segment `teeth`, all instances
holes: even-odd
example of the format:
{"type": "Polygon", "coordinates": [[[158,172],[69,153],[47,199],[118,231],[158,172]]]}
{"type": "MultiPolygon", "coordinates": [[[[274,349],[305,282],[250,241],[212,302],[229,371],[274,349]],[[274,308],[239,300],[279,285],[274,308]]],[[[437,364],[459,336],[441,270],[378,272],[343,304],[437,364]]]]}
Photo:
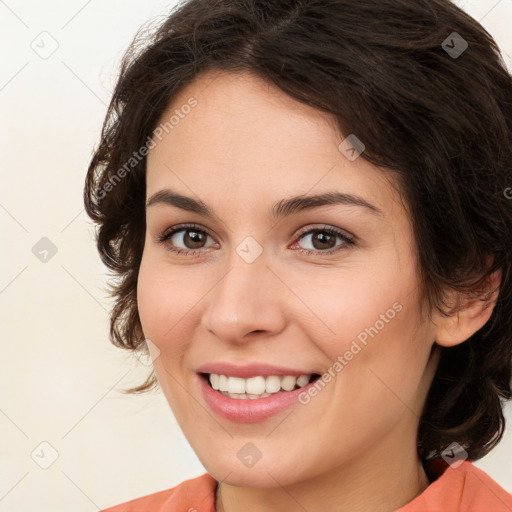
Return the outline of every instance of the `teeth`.
{"type": "Polygon", "coordinates": [[[280,377],[276,376],[269,376],[266,378],[265,391],[268,393],[276,393],[280,391],[281,385],[281,381],[280,377]]]}
{"type": "Polygon", "coordinates": [[[310,376],[306,375],[301,375],[297,380],[297,384],[299,387],[303,387],[309,383],[310,376]]]}
{"type": "Polygon", "coordinates": [[[253,377],[246,379],[241,378],[215,374],[209,374],[209,380],[213,389],[220,391],[223,394],[232,398],[251,399],[262,398],[281,391],[290,391],[294,390],[296,386],[301,387],[308,385],[311,375],[300,375],[298,378],[294,376],[270,376],[266,377],[260,376],[253,377]]]}
{"type": "Polygon", "coordinates": [[[297,381],[296,377],[290,376],[286,376],[282,378],[281,382],[281,386],[285,391],[289,391],[293,390],[297,381]]]}
{"type": "Polygon", "coordinates": [[[216,374],[210,374],[210,375],[209,379],[213,389],[216,390],[220,389],[219,388],[219,382],[220,376],[216,374]]]}
{"type": "Polygon", "coordinates": [[[227,382],[227,389],[226,389],[222,391],[227,391],[230,393],[244,394],[246,390],[246,383],[245,379],[236,377],[228,377],[227,382]]]}
{"type": "Polygon", "coordinates": [[[219,375],[218,378],[218,389],[221,390],[225,390],[229,389],[227,387],[228,378],[224,375],[219,375]]]}
{"type": "MultiPolygon", "coordinates": [[[[245,387],[245,392],[249,394],[256,395],[263,394],[266,390],[266,383],[265,378],[261,376],[256,376],[258,377],[253,377],[248,379],[244,381],[245,387]]],[[[245,379],[240,379],[243,380],[245,379]]]]}

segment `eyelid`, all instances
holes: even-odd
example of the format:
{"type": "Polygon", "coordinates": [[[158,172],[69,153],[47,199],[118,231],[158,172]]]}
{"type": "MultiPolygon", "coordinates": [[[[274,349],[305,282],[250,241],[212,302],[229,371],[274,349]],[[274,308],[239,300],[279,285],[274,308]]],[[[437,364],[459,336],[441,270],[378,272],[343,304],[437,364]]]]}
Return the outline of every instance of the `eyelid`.
{"type": "Polygon", "coordinates": [[[309,224],[303,228],[300,228],[296,235],[297,238],[299,238],[303,235],[311,232],[312,231],[320,231],[324,230],[329,232],[333,232],[352,241],[356,240],[355,236],[343,229],[327,224],[309,224]]]}

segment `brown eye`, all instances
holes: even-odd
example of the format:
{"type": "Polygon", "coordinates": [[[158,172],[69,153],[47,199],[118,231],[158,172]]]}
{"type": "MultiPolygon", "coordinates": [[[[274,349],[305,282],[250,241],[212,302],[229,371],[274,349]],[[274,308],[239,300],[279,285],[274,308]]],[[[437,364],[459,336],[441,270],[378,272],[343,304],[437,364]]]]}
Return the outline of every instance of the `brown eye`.
{"type": "MultiPolygon", "coordinates": [[[[188,229],[182,230],[185,234],[182,238],[183,243],[188,247],[186,248],[194,249],[201,248],[204,243],[206,238],[205,234],[196,230],[195,231],[188,229]]],[[[174,234],[180,233],[180,230],[174,234]]]]}
{"type": "Polygon", "coordinates": [[[319,250],[323,250],[333,248],[336,243],[336,236],[325,232],[321,232],[317,231],[316,233],[312,235],[311,241],[314,248],[319,250]]]}
{"type": "Polygon", "coordinates": [[[157,241],[160,243],[165,244],[168,249],[179,254],[183,254],[188,253],[192,255],[197,253],[206,247],[205,245],[207,238],[211,236],[205,231],[194,225],[181,225],[165,232],[165,233],[158,237],[157,241]]]}
{"type": "Polygon", "coordinates": [[[329,254],[348,247],[355,244],[353,239],[340,230],[332,227],[327,227],[323,228],[311,229],[301,234],[299,238],[299,241],[310,239],[310,246],[313,248],[299,248],[298,250],[309,254],[322,253],[329,254]],[[341,243],[336,244],[337,239],[341,240],[341,243]]]}

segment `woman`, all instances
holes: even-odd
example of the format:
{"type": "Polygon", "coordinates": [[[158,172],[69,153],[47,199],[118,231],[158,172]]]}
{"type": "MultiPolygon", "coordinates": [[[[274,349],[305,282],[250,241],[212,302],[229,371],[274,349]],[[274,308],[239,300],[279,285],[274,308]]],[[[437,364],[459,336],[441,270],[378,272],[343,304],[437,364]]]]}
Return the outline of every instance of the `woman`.
{"type": "Polygon", "coordinates": [[[99,145],[90,164],[84,196],[88,215],[98,224],[97,243],[102,260],[120,278],[112,284],[116,303],[111,316],[111,340],[120,347],[151,354],[155,371],[133,393],[161,386],[174,415],[208,473],[168,490],[107,509],[111,511],[305,511],[511,511],[512,496],[472,463],[489,452],[503,435],[502,400],[511,399],[512,331],[512,206],[510,190],[512,183],[512,82],[493,39],[477,22],[447,0],[290,1],[264,0],[192,0],[180,5],[148,40],[135,40],[125,57],[99,145]]]}

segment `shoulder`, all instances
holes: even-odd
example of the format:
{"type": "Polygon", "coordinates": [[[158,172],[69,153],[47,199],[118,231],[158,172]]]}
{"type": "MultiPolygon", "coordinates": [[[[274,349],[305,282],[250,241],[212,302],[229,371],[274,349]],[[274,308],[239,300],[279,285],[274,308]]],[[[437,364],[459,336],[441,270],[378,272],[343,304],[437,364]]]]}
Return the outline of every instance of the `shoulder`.
{"type": "Polygon", "coordinates": [[[422,494],[396,512],[444,512],[448,510],[452,512],[512,512],[512,495],[504,489],[485,472],[468,461],[464,461],[461,465],[456,467],[446,466],[441,469],[442,473],[422,494]]]}
{"type": "Polygon", "coordinates": [[[215,508],[215,492],[217,485],[217,481],[207,473],[198,477],[187,480],[172,488],[126,502],[119,505],[102,510],[102,512],[146,512],[150,510],[154,512],[214,512],[215,508]]]}

